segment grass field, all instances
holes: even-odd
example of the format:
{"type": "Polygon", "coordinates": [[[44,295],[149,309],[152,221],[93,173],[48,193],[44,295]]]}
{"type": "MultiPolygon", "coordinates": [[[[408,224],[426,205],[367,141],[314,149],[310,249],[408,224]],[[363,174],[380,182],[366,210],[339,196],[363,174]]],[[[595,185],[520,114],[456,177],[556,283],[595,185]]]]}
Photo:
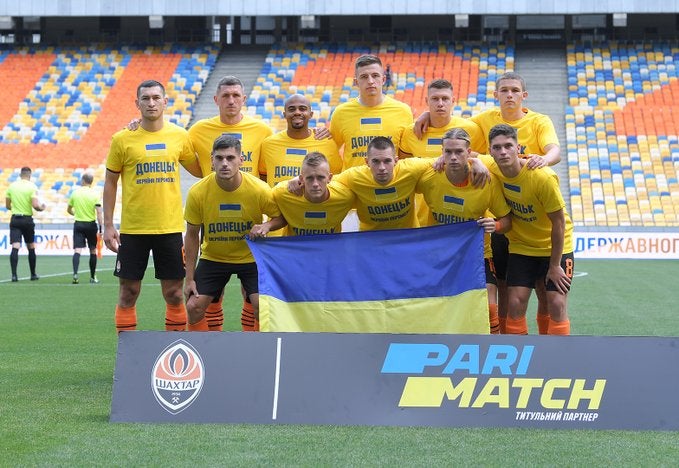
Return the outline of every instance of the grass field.
{"type": "MultiPolygon", "coordinates": [[[[546,465],[557,466],[677,466],[679,462],[679,432],[594,431],[560,431],[513,429],[450,429],[371,427],[304,426],[112,424],[108,422],[116,347],[113,316],[118,284],[111,272],[113,260],[110,256],[101,261],[100,285],[87,284],[87,274],[81,271],[82,285],[70,285],[70,257],[38,257],[38,270],[42,277],[37,283],[26,280],[26,257],[22,251],[19,274],[25,278],[17,283],[9,283],[9,266],[6,262],[0,274],[0,320],[0,466],[240,466],[263,465],[288,466],[457,466],[464,465],[507,466],[546,465]]],[[[569,305],[573,333],[591,335],[640,335],[679,336],[679,289],[677,283],[679,264],[676,260],[634,261],[580,261],[575,266],[580,275],[575,279],[569,305]]],[[[164,315],[158,282],[147,277],[138,306],[140,329],[162,330],[164,315]]],[[[238,330],[238,286],[229,284],[226,329],[238,330]]]]}

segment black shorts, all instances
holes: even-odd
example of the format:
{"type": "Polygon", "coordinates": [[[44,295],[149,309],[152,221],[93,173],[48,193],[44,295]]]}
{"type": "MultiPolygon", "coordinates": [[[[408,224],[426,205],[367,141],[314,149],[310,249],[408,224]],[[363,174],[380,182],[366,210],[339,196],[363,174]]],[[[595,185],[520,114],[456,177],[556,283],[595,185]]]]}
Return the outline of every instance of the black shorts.
{"type": "Polygon", "coordinates": [[[493,258],[493,262],[495,266],[495,275],[498,280],[506,280],[507,276],[507,269],[509,254],[509,243],[508,239],[504,234],[496,233],[491,233],[491,245],[493,258]]]}
{"type": "Polygon", "coordinates": [[[10,226],[10,244],[17,243],[21,243],[22,236],[26,244],[31,244],[35,242],[35,224],[32,216],[22,215],[12,215],[10,221],[9,228],[10,226]]]}
{"type": "Polygon", "coordinates": [[[258,293],[258,274],[256,262],[241,264],[218,262],[202,259],[198,261],[195,274],[196,289],[200,295],[207,295],[214,298],[220,296],[226,284],[229,282],[231,275],[235,274],[239,279],[248,297],[252,294],[258,293]]]}
{"type": "MultiPolygon", "coordinates": [[[[544,281],[549,268],[549,257],[535,257],[516,254],[510,254],[507,272],[507,286],[518,286],[530,288],[534,288],[538,280],[544,281]]],[[[563,254],[561,260],[561,265],[568,277],[572,279],[574,270],[574,258],[573,253],[563,254]]],[[[546,283],[546,291],[559,291],[551,280],[546,283]]]]}
{"type": "Polygon", "coordinates": [[[497,286],[497,280],[495,270],[494,263],[492,258],[484,258],[485,270],[486,284],[492,284],[497,286]]]}
{"type": "Polygon", "coordinates": [[[155,278],[165,280],[179,280],[185,277],[183,238],[182,233],[172,233],[168,234],[120,234],[121,242],[117,256],[114,275],[123,279],[136,280],[142,280],[148,265],[149,254],[152,250],[155,269],[155,278]]]}
{"type": "Polygon", "coordinates": [[[84,221],[75,221],[73,231],[73,244],[74,248],[82,248],[86,247],[86,242],[90,250],[96,250],[98,226],[95,221],[88,222],[84,221]]]}

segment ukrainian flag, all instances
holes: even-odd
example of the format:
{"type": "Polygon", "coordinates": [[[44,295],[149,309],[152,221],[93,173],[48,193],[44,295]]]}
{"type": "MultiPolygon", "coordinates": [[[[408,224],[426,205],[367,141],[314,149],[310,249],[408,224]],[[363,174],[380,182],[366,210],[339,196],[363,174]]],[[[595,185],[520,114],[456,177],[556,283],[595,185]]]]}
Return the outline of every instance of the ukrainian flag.
{"type": "Polygon", "coordinates": [[[231,218],[236,217],[240,218],[242,215],[242,209],[240,204],[227,204],[223,203],[219,205],[219,218],[231,218]]]}
{"type": "Polygon", "coordinates": [[[381,117],[375,117],[371,118],[360,118],[360,131],[367,131],[382,130],[382,121],[381,117]]]}
{"type": "Polygon", "coordinates": [[[228,136],[240,140],[242,145],[242,142],[243,137],[242,133],[235,133],[229,132],[225,132],[221,134],[223,135],[221,136],[228,136]]]}
{"type": "Polygon", "coordinates": [[[426,148],[427,152],[442,152],[442,138],[428,138],[426,148]]]}
{"type": "Polygon", "coordinates": [[[464,199],[457,197],[452,196],[444,195],[443,199],[444,205],[447,210],[451,212],[461,213],[464,208],[464,199]]]}
{"type": "Polygon", "coordinates": [[[289,158],[303,158],[305,157],[307,153],[306,149],[291,148],[287,148],[286,151],[286,157],[289,158]]]}
{"type": "Polygon", "coordinates": [[[158,143],[154,144],[146,144],[145,147],[147,157],[161,157],[167,155],[167,149],[165,143],[158,143]]]}
{"type": "Polygon", "coordinates": [[[324,212],[310,211],[306,211],[304,214],[304,223],[307,225],[325,225],[327,222],[327,213],[323,211],[324,212]]]}
{"type": "Polygon", "coordinates": [[[258,266],[259,278],[260,330],[272,332],[423,333],[467,333],[488,334],[489,329],[483,248],[483,231],[474,221],[414,229],[369,231],[322,235],[267,238],[248,243],[258,266]]]}
{"type": "Polygon", "coordinates": [[[394,200],[398,197],[396,187],[382,188],[375,188],[374,191],[375,197],[375,201],[384,202],[394,200]]]}

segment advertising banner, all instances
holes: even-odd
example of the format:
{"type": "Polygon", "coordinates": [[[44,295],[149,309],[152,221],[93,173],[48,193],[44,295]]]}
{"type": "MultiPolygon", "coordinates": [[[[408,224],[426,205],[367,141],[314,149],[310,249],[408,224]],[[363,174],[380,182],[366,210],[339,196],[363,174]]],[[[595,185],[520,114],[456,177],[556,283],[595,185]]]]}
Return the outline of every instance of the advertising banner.
{"type": "Polygon", "coordinates": [[[679,338],[645,337],[436,335],[297,333],[136,332],[120,333],[111,408],[111,422],[307,424],[460,427],[522,427],[552,429],[600,429],[679,430],[679,406],[675,401],[679,390],[679,338]]]}

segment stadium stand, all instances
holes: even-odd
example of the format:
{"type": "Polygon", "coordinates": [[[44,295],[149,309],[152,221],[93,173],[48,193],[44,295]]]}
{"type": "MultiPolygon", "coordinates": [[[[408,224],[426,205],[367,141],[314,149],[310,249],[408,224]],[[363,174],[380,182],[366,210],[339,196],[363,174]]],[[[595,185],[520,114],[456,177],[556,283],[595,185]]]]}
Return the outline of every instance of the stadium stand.
{"type": "MultiPolygon", "coordinates": [[[[37,223],[69,223],[66,213],[67,200],[85,170],[94,171],[96,184],[103,187],[105,160],[112,135],[139,114],[133,100],[139,82],[151,78],[166,83],[169,106],[166,114],[169,120],[181,126],[187,126],[192,114],[193,106],[216,60],[218,50],[211,46],[190,47],[169,45],[164,47],[124,48],[114,49],[103,46],[72,48],[17,49],[0,55],[0,86],[11,91],[0,104],[0,116],[3,127],[0,131],[0,190],[6,190],[7,185],[18,176],[18,169],[25,165],[35,168],[33,178],[49,208],[36,216],[37,223]]],[[[3,206],[0,210],[0,222],[9,222],[9,214],[3,206]]]]}
{"type": "Polygon", "coordinates": [[[285,128],[285,122],[281,117],[284,100],[291,94],[298,93],[310,96],[315,116],[310,125],[327,124],[332,109],[337,105],[359,95],[353,84],[353,62],[359,55],[368,53],[377,54],[385,66],[389,65],[392,71],[392,86],[385,91],[390,95],[410,105],[416,116],[425,109],[426,84],[433,79],[444,77],[453,81],[457,102],[453,112],[457,115],[468,115],[494,105],[493,93],[496,76],[513,69],[514,51],[512,46],[462,43],[407,43],[403,45],[384,44],[372,46],[357,44],[302,44],[283,47],[273,47],[267,56],[259,77],[246,103],[249,114],[260,116],[278,131],[285,128]]]}
{"type": "Polygon", "coordinates": [[[569,104],[566,115],[567,149],[573,221],[579,226],[616,227],[637,226],[670,227],[679,225],[679,185],[677,181],[677,172],[679,168],[679,108],[676,103],[679,96],[679,84],[677,70],[679,63],[679,47],[665,42],[636,42],[624,43],[610,42],[593,46],[589,44],[570,45],[567,51],[569,104]]]}

